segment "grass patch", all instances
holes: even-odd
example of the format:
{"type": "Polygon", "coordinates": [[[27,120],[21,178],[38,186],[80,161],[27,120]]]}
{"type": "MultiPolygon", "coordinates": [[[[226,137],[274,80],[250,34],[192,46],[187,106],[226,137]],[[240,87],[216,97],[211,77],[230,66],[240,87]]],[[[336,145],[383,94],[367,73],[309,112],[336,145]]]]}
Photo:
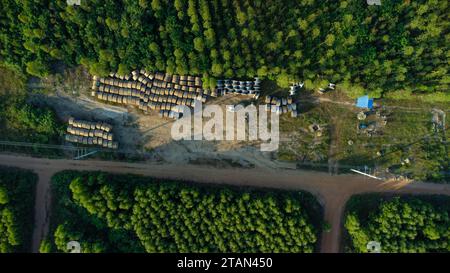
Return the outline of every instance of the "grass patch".
{"type": "Polygon", "coordinates": [[[321,105],[314,107],[306,103],[300,103],[299,109],[301,113],[299,117],[295,118],[290,117],[289,114],[280,116],[280,133],[282,140],[279,147],[278,156],[280,160],[285,160],[301,162],[326,163],[328,159],[328,151],[330,142],[329,121],[330,113],[328,107],[321,105]],[[310,126],[319,124],[320,130],[320,136],[310,130],[310,126]]]}
{"type": "Polygon", "coordinates": [[[26,76],[22,74],[20,70],[14,67],[8,66],[4,64],[0,64],[0,96],[7,96],[24,97],[26,94],[26,76]]]}
{"type": "MultiPolygon", "coordinates": [[[[394,105],[392,101],[380,101],[381,105],[386,105],[385,109],[380,107],[380,117],[375,114],[376,110],[363,121],[357,120],[357,114],[360,110],[350,106],[327,102],[322,102],[318,104],[311,104],[307,93],[300,99],[303,111],[299,117],[294,119],[286,116],[281,116],[280,123],[280,131],[287,141],[281,143],[278,155],[278,159],[293,161],[300,163],[326,163],[330,160],[338,162],[340,171],[348,167],[362,167],[376,168],[379,172],[387,170],[392,174],[405,176],[409,178],[421,181],[443,182],[450,181],[450,176],[448,172],[450,168],[449,137],[444,135],[441,131],[435,132],[432,128],[432,105],[420,104],[411,100],[394,105]],[[308,126],[315,123],[320,124],[324,128],[319,146],[316,142],[317,138],[308,130],[308,126]],[[360,123],[367,125],[374,124],[377,128],[376,133],[369,135],[358,128],[360,123]],[[383,125],[381,116],[387,116],[387,124],[383,125]]],[[[341,92],[336,92],[325,96],[334,101],[342,101],[341,92]]],[[[448,104],[440,104],[433,105],[440,109],[448,109],[448,104]]],[[[450,126],[448,117],[445,125],[450,126]]]]}

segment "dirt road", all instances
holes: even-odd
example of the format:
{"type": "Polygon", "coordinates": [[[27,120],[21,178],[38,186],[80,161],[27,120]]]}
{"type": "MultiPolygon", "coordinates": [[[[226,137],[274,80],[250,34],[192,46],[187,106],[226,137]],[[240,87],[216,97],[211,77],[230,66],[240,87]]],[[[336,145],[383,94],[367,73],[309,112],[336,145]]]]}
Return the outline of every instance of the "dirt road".
{"type": "Polygon", "coordinates": [[[45,169],[32,169],[37,173],[39,178],[36,189],[36,195],[34,211],[34,228],[32,238],[32,250],[34,253],[38,252],[41,240],[46,236],[49,229],[49,225],[50,209],[51,201],[50,180],[53,175],[52,172],[45,171],[45,169]]]}
{"type": "Polygon", "coordinates": [[[188,180],[203,183],[213,183],[246,186],[255,186],[285,189],[299,189],[308,191],[315,195],[324,206],[325,220],[331,224],[331,231],[322,235],[321,252],[339,252],[341,229],[341,218],[345,203],[351,195],[366,192],[388,192],[422,194],[441,194],[450,195],[450,185],[410,182],[385,182],[354,175],[346,175],[330,176],[325,173],[295,170],[272,170],[256,168],[252,169],[241,169],[235,168],[223,169],[194,165],[166,165],[85,160],[87,161],[59,160],[25,157],[9,155],[0,155],[0,165],[12,166],[35,170],[39,176],[36,200],[36,217],[32,248],[33,252],[38,252],[39,242],[48,231],[48,217],[50,205],[49,190],[49,179],[54,173],[64,170],[81,170],[92,171],[97,170],[115,173],[130,173],[156,177],[188,180]]]}

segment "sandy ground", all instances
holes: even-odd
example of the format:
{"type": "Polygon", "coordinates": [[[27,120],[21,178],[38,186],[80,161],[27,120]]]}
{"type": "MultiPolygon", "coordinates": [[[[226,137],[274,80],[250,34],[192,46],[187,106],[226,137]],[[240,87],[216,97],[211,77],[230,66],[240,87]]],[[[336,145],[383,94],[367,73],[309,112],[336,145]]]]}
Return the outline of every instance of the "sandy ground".
{"type": "Polygon", "coordinates": [[[48,223],[50,203],[49,192],[49,179],[55,173],[64,170],[98,170],[116,173],[130,173],[155,177],[188,180],[203,183],[211,183],[286,189],[299,189],[308,191],[315,195],[324,207],[325,221],[331,224],[331,231],[322,235],[321,252],[330,253],[340,252],[341,224],[342,214],[345,204],[349,197],[355,194],[369,192],[385,192],[423,194],[441,194],[450,195],[450,185],[441,184],[391,181],[387,182],[354,175],[346,175],[330,176],[325,173],[295,170],[274,170],[258,167],[249,169],[237,168],[218,168],[195,165],[189,165],[130,163],[88,160],[84,161],[44,159],[9,155],[0,155],[0,164],[34,170],[39,174],[39,183],[37,188],[35,230],[34,229],[32,249],[34,253],[38,251],[40,241],[48,232],[48,223]]]}
{"type": "MultiPolygon", "coordinates": [[[[211,165],[251,167],[255,166],[277,168],[282,166],[278,163],[273,161],[273,154],[260,152],[260,143],[256,141],[172,141],[171,130],[174,120],[160,117],[156,111],[152,111],[146,114],[134,107],[116,106],[104,103],[84,94],[75,97],[63,92],[55,92],[55,94],[35,96],[32,100],[39,103],[45,103],[53,107],[61,120],[68,121],[69,117],[74,117],[79,119],[107,121],[114,126],[115,139],[119,141],[120,151],[136,153],[145,152],[148,158],[170,164],[202,163],[211,165]]],[[[216,104],[221,106],[225,113],[226,105],[233,105],[250,100],[249,96],[231,94],[210,100],[205,104],[216,104]]],[[[206,117],[203,122],[207,122],[206,117]]]]}
{"type": "Polygon", "coordinates": [[[106,121],[114,126],[115,137],[119,139],[122,147],[124,147],[124,151],[129,151],[137,149],[142,142],[139,130],[135,124],[137,117],[133,114],[132,109],[105,104],[100,103],[87,96],[72,97],[62,92],[57,92],[56,94],[43,96],[38,95],[31,98],[38,103],[44,103],[49,105],[54,109],[58,116],[62,121],[67,122],[70,117],[73,117],[77,119],[106,121]]]}

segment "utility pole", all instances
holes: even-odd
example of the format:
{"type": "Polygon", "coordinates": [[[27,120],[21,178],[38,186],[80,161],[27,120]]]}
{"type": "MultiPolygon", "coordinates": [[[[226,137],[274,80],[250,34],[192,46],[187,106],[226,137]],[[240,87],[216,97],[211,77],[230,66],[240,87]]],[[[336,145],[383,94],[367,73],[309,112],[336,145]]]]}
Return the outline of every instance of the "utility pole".
{"type": "Polygon", "coordinates": [[[349,169],[352,171],[359,174],[375,179],[379,180],[383,180],[383,179],[369,174],[364,172],[359,171],[354,169],[349,169]]]}

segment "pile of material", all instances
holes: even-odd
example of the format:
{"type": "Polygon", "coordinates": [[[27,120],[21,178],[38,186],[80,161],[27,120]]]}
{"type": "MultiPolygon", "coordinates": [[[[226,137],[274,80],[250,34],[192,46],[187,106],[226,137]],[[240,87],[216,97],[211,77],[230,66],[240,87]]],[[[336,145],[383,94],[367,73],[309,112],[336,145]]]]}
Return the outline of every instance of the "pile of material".
{"type": "Polygon", "coordinates": [[[261,83],[260,79],[256,77],[254,81],[239,81],[230,79],[220,80],[217,81],[217,93],[220,94],[234,93],[254,96],[256,100],[259,96],[260,92],[260,83],[261,83]]]}
{"type": "Polygon", "coordinates": [[[102,122],[92,122],[80,120],[75,120],[72,116],[69,120],[69,124],[67,128],[67,133],[65,136],[65,140],[69,142],[78,143],[86,145],[96,145],[101,146],[105,148],[118,149],[118,143],[113,140],[112,125],[102,122]]]}
{"type": "Polygon", "coordinates": [[[280,98],[273,96],[266,96],[265,100],[266,106],[266,111],[271,112],[277,114],[281,114],[288,113],[290,112],[292,117],[297,117],[297,104],[293,102],[293,99],[290,95],[286,98],[280,98]]]}
{"type": "Polygon", "coordinates": [[[322,95],[329,92],[333,90],[335,90],[336,86],[336,84],[332,83],[330,83],[326,86],[328,87],[323,88],[319,88],[318,91],[319,94],[322,95]]]}
{"type": "Polygon", "coordinates": [[[193,107],[197,99],[205,103],[208,95],[217,96],[216,92],[210,92],[202,87],[201,77],[173,75],[156,72],[152,73],[142,70],[139,71],[135,70],[131,75],[123,76],[113,73],[107,78],[101,78],[94,76],[92,88],[92,95],[101,100],[122,104],[126,104],[139,107],[143,111],[155,110],[160,111],[160,115],[166,117],[179,118],[178,105],[193,107]]]}
{"type": "Polygon", "coordinates": [[[299,82],[291,84],[290,89],[290,96],[295,96],[295,95],[298,90],[299,89],[303,88],[304,84],[303,82],[299,82]]]}

